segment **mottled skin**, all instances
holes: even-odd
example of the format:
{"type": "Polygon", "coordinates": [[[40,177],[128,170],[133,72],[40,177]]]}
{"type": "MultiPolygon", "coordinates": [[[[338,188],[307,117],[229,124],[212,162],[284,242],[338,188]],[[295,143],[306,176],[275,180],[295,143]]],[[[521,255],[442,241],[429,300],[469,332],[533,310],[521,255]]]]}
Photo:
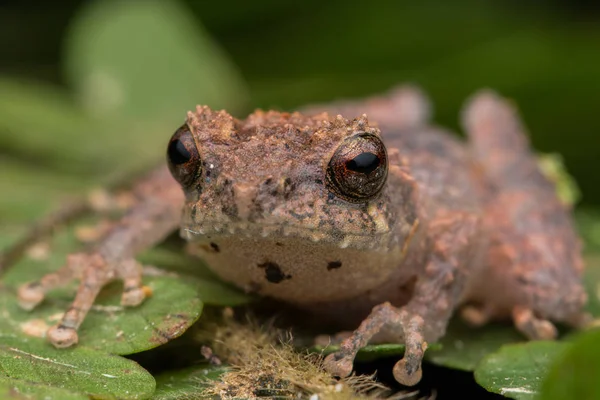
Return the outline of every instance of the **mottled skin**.
{"type": "Polygon", "coordinates": [[[484,324],[488,319],[512,318],[517,328],[530,339],[548,339],[557,336],[552,320],[580,327],[588,318],[581,310],[586,300],[580,279],[582,267],[579,243],[567,208],[558,201],[553,186],[538,170],[514,110],[492,92],[481,92],[466,105],[463,122],[470,141],[465,143],[449,133],[426,124],[428,105],[418,89],[404,86],[377,98],[306,108],[302,113],[256,112],[240,121],[223,112],[199,106],[172,138],[168,149],[169,167],[157,170],[134,188],[137,204],[92,253],[73,255],[62,270],[22,287],[19,295],[24,307],[30,308],[41,302],[48,290],[77,276],[82,281],[74,302],[61,321],[47,333],[50,341],[59,348],[77,343],[76,331],[103,285],[116,278],[125,279],[124,305],[138,305],[143,299],[141,268],[134,258],[139,251],[158,242],[179,226],[191,252],[205,259],[218,276],[246,290],[293,304],[338,323],[340,328],[360,326],[342,342],[340,351],[326,358],[326,367],[337,376],[350,374],[355,353],[372,339],[405,342],[406,354],[393,369],[397,381],[412,386],[421,379],[421,361],[428,342],[436,341],[444,334],[449,318],[463,304],[463,316],[473,324],[484,324]]]}

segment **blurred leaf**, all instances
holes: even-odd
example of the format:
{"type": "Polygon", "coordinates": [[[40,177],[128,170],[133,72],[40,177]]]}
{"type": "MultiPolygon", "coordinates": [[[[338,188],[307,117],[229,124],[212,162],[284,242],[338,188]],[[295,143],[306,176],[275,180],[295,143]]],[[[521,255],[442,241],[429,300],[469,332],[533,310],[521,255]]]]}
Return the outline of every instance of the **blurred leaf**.
{"type": "Polygon", "coordinates": [[[177,1],[161,1],[127,2],[111,0],[91,2],[83,9],[71,28],[67,41],[66,62],[67,75],[83,105],[90,114],[100,118],[129,118],[171,126],[173,131],[185,119],[185,111],[193,108],[197,104],[206,104],[214,108],[226,108],[231,111],[239,110],[246,105],[246,93],[239,74],[199,25],[191,17],[189,10],[183,9],[177,1]]]}
{"type": "Polygon", "coordinates": [[[99,145],[107,140],[98,135],[97,123],[92,124],[82,111],[72,102],[67,93],[59,88],[38,82],[11,81],[0,77],[0,147],[11,152],[13,156],[17,154],[27,157],[30,163],[38,167],[48,164],[60,167],[64,170],[77,164],[79,170],[94,170],[111,159],[97,150],[99,145]]]}
{"type": "Polygon", "coordinates": [[[436,351],[429,351],[425,354],[427,360],[437,365],[467,371],[474,371],[477,366],[482,359],[489,354],[497,350],[503,345],[510,343],[523,342],[524,338],[508,323],[504,325],[498,324],[493,324],[479,328],[474,328],[455,318],[451,323],[446,334],[440,341],[441,349],[436,351]]]}
{"type": "Polygon", "coordinates": [[[193,398],[200,398],[207,381],[218,379],[220,375],[227,371],[226,367],[203,366],[165,372],[156,377],[156,390],[152,399],[155,400],[181,400],[193,398]]]}
{"type": "Polygon", "coordinates": [[[567,171],[561,155],[557,153],[548,153],[546,154],[538,154],[538,164],[543,174],[556,185],[556,191],[558,196],[562,203],[571,206],[573,206],[578,203],[581,198],[581,193],[575,180],[567,171]]]}
{"type": "MultiPolygon", "coordinates": [[[[552,362],[563,352],[568,345],[564,343],[553,341],[534,341],[525,343],[506,345],[500,348],[500,350],[485,357],[475,371],[475,378],[478,383],[489,391],[514,399],[525,400],[534,399],[538,397],[543,379],[546,375],[552,362]]],[[[573,397],[571,392],[565,399],[579,397],[573,397]]]]}
{"type": "Polygon", "coordinates": [[[89,186],[89,182],[66,175],[39,166],[34,163],[20,162],[13,159],[4,159],[0,156],[0,193],[11,193],[0,197],[0,220],[2,224],[0,235],[4,236],[16,233],[9,229],[8,224],[15,227],[19,224],[30,224],[55,209],[70,195],[81,192],[89,186]]]}
{"type": "Polygon", "coordinates": [[[598,380],[600,376],[600,331],[594,330],[579,335],[575,342],[566,349],[551,367],[542,384],[540,399],[549,400],[575,399],[580,400],[591,400],[600,398],[600,386],[598,380]]]}
{"type": "Polygon", "coordinates": [[[589,256],[585,258],[586,266],[584,273],[584,283],[588,297],[588,302],[585,309],[592,314],[595,318],[600,318],[600,256],[596,255],[594,256],[589,256]]]}
{"type": "Polygon", "coordinates": [[[79,181],[78,188],[104,185],[119,176],[126,175],[131,171],[154,164],[163,157],[170,134],[181,121],[167,127],[149,126],[129,121],[117,121],[106,118],[99,120],[91,118],[73,103],[67,93],[57,87],[37,82],[11,81],[0,78],[0,149],[11,157],[4,156],[0,161],[8,163],[9,176],[3,177],[0,188],[4,192],[15,191],[21,171],[27,174],[38,172],[42,176],[37,180],[44,186],[43,177],[52,176],[54,181],[64,180],[70,182],[79,181]]]}
{"type": "MultiPolygon", "coordinates": [[[[578,230],[584,241],[584,251],[596,256],[600,254],[600,213],[598,210],[589,208],[578,208],[575,213],[575,217],[577,224],[578,230]]],[[[600,262],[596,262],[596,265],[600,266],[600,262]]]]}
{"type": "Polygon", "coordinates": [[[121,357],[107,354],[81,346],[70,349],[56,350],[42,339],[18,337],[2,334],[0,344],[0,364],[2,368],[1,375],[30,383],[34,386],[38,384],[46,384],[78,393],[84,393],[95,398],[110,399],[145,399],[151,396],[155,388],[155,382],[153,377],[136,363],[121,357]]]}
{"type": "Polygon", "coordinates": [[[17,400],[21,399],[25,400],[89,400],[88,396],[82,393],[78,393],[61,388],[22,380],[0,377],[0,399],[12,399],[17,400]]]}

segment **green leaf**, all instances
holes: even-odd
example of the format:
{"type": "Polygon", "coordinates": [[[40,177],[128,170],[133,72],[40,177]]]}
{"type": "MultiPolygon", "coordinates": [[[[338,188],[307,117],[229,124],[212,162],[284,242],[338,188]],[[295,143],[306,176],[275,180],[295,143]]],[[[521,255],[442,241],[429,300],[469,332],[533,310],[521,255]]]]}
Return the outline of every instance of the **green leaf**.
{"type": "Polygon", "coordinates": [[[121,357],[111,355],[81,346],[69,349],[57,350],[41,339],[20,337],[2,334],[0,344],[0,364],[2,368],[0,374],[10,378],[36,384],[49,385],[78,393],[84,393],[95,398],[106,399],[142,399],[149,398],[155,390],[155,382],[153,377],[136,363],[121,357]]]}
{"type": "Polygon", "coordinates": [[[78,171],[95,171],[115,161],[110,154],[104,154],[97,149],[100,143],[106,148],[105,139],[99,134],[102,130],[86,116],[84,112],[73,103],[66,92],[58,87],[38,82],[12,81],[0,77],[0,134],[0,147],[10,150],[13,155],[20,154],[35,162],[42,174],[45,168],[39,166],[44,164],[62,168],[65,171],[77,165],[78,171]],[[82,140],[82,135],[86,136],[88,140],[82,140]]]}
{"type": "Polygon", "coordinates": [[[0,230],[0,236],[6,237],[16,233],[13,228],[20,224],[22,227],[58,208],[69,194],[80,193],[90,184],[82,180],[53,171],[23,162],[19,162],[13,159],[0,159],[0,193],[10,193],[10,196],[0,196],[0,219],[2,223],[0,230]],[[8,229],[9,222],[12,226],[8,229]]]}
{"type": "Polygon", "coordinates": [[[4,377],[0,377],[0,399],[55,400],[89,400],[88,396],[82,393],[77,393],[64,389],[43,384],[4,377]]]}
{"type": "Polygon", "coordinates": [[[578,203],[581,198],[581,192],[574,177],[569,174],[564,163],[563,157],[558,153],[537,154],[538,161],[538,165],[542,172],[556,187],[556,191],[557,195],[562,202],[570,206],[573,206],[578,203]]]}
{"type": "Polygon", "coordinates": [[[40,189],[47,186],[42,177],[51,175],[53,181],[59,181],[62,176],[66,180],[54,190],[76,181],[72,177],[79,177],[77,188],[88,188],[93,185],[103,185],[124,174],[154,164],[163,157],[169,137],[184,116],[185,108],[180,109],[181,118],[164,126],[157,125],[155,121],[149,120],[148,125],[133,121],[116,121],[106,117],[100,120],[91,118],[60,88],[51,85],[24,81],[11,81],[0,78],[0,147],[14,158],[21,160],[21,165],[11,162],[19,168],[1,181],[1,190],[16,190],[6,186],[14,183],[14,176],[18,176],[18,171],[37,170],[40,174],[40,189]],[[135,157],[130,156],[135,148],[135,157]]]}
{"type": "MultiPolygon", "coordinates": [[[[194,287],[177,278],[162,277],[146,279],[146,283],[155,294],[137,308],[125,308],[119,305],[122,286],[117,283],[109,285],[101,294],[79,330],[79,340],[82,345],[116,354],[130,354],[153,348],[179,336],[197,320],[201,313],[202,304],[194,287]]],[[[24,335],[43,336],[48,328],[57,323],[59,318],[68,307],[73,298],[74,293],[68,291],[52,292],[44,303],[31,312],[27,312],[19,307],[15,291],[0,287],[0,309],[4,316],[0,322],[0,331],[24,335]]]]}
{"type": "MultiPolygon", "coordinates": [[[[116,354],[129,354],[153,348],[180,335],[200,317],[204,305],[198,296],[197,285],[181,276],[165,276],[144,277],[144,282],[152,291],[153,295],[137,307],[125,308],[120,306],[122,283],[115,282],[104,289],[79,330],[80,344],[116,354]]],[[[65,288],[52,291],[41,305],[29,313],[19,307],[16,295],[16,289],[20,284],[41,278],[43,274],[54,270],[63,264],[68,253],[82,249],[71,229],[57,235],[53,238],[47,259],[37,260],[26,256],[3,276],[3,286],[0,286],[0,313],[5,316],[0,320],[0,332],[10,332],[22,335],[26,333],[39,336],[44,335],[47,328],[56,323],[62,314],[69,306],[75,294],[75,283],[65,288]]]]}
{"type": "Polygon", "coordinates": [[[180,400],[194,398],[200,398],[204,387],[206,387],[208,381],[217,379],[228,369],[225,367],[205,366],[195,367],[180,370],[164,372],[156,377],[156,390],[152,399],[155,400],[180,400]]]}
{"type": "Polygon", "coordinates": [[[600,318],[600,256],[595,255],[593,256],[589,256],[585,258],[586,266],[584,273],[584,283],[588,297],[588,302],[585,309],[592,314],[595,318],[600,318]]]}
{"type": "MultiPolygon", "coordinates": [[[[553,341],[533,341],[525,343],[505,345],[498,351],[485,357],[475,371],[475,378],[478,383],[489,391],[514,399],[521,400],[535,399],[539,394],[542,382],[548,371],[552,362],[569,346],[564,343],[553,341]]],[[[576,398],[570,395],[562,399],[576,398]]]]}
{"type": "Polygon", "coordinates": [[[441,349],[436,351],[429,351],[425,354],[427,360],[437,365],[467,371],[473,371],[484,357],[500,348],[504,344],[519,342],[525,341],[523,337],[509,324],[493,324],[479,328],[470,327],[456,318],[451,323],[446,334],[440,341],[441,349]]]}
{"type": "MultiPolygon", "coordinates": [[[[597,209],[587,208],[578,208],[575,213],[576,224],[578,228],[578,230],[584,241],[584,249],[588,254],[598,256],[600,253],[600,213],[597,209]]],[[[600,265],[600,262],[596,262],[596,265],[600,265]]]]}
{"type": "Polygon", "coordinates": [[[66,49],[66,66],[67,76],[83,105],[90,114],[102,118],[130,118],[140,121],[148,119],[155,123],[170,123],[173,129],[185,119],[185,111],[191,109],[197,104],[207,104],[215,108],[226,108],[230,111],[240,110],[246,101],[246,93],[239,74],[221,51],[212,41],[187,10],[174,1],[160,1],[126,2],[112,0],[87,4],[79,14],[69,32],[66,49]]]}
{"type": "MultiPolygon", "coordinates": [[[[404,354],[405,346],[404,344],[397,344],[376,344],[368,345],[360,349],[357,354],[355,360],[361,362],[367,362],[374,361],[381,358],[397,356],[399,358],[404,354]]],[[[309,351],[322,353],[324,355],[333,353],[339,350],[339,345],[332,345],[328,346],[312,346],[309,351]]],[[[440,349],[441,345],[437,343],[429,344],[427,351],[435,351],[440,349]]]]}
{"type": "Polygon", "coordinates": [[[540,398],[544,400],[560,400],[564,399],[591,400],[600,398],[600,385],[598,381],[600,374],[600,331],[596,330],[580,334],[577,338],[556,361],[543,381],[540,398]]]}

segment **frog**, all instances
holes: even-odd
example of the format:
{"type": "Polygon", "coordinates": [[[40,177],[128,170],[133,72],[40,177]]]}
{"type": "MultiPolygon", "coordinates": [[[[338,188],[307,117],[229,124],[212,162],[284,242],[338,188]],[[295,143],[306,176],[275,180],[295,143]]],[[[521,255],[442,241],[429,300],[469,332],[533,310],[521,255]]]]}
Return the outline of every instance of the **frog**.
{"type": "Polygon", "coordinates": [[[92,250],[69,255],[62,268],[18,288],[20,306],[29,310],[41,303],[48,291],[78,278],[79,285],[73,301],[58,323],[48,330],[47,339],[58,349],[77,344],[77,331],[102,288],[113,280],[123,280],[122,306],[139,306],[148,295],[143,285],[143,266],[135,256],[178,230],[189,253],[202,259],[222,280],[250,293],[297,307],[348,331],[335,352],[326,356],[323,366],[334,376],[345,377],[351,374],[356,353],[369,343],[381,341],[404,344],[404,354],[393,367],[393,376],[402,385],[413,386],[420,382],[426,347],[444,336],[450,320],[456,313],[475,328],[494,320],[509,320],[529,340],[557,339],[557,323],[581,329],[591,318],[584,310],[587,298],[582,282],[582,245],[571,216],[571,207],[561,202],[551,181],[541,173],[518,112],[511,102],[490,89],[481,89],[466,100],[460,117],[466,139],[431,122],[431,103],[422,90],[413,85],[402,85],[364,99],[348,99],[306,106],[293,112],[257,110],[241,120],[224,111],[198,105],[171,137],[166,147],[167,161],[132,186],[132,206],[92,250]]]}

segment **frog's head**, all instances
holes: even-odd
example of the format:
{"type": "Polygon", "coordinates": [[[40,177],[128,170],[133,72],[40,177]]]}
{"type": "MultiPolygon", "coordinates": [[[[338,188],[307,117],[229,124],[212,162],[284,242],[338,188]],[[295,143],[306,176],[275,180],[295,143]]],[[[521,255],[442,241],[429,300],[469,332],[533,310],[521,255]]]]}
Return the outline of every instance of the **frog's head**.
{"type": "Polygon", "coordinates": [[[195,112],[189,112],[186,123],[177,130],[170,140],[167,153],[170,171],[186,193],[186,201],[182,224],[182,235],[191,240],[201,240],[219,237],[242,237],[274,239],[284,238],[358,249],[383,249],[393,245],[402,245],[416,219],[414,204],[414,186],[401,168],[392,161],[376,127],[370,126],[365,115],[353,120],[321,114],[314,116],[305,116],[300,114],[256,111],[243,121],[237,120],[225,112],[198,106],[195,112]]]}

